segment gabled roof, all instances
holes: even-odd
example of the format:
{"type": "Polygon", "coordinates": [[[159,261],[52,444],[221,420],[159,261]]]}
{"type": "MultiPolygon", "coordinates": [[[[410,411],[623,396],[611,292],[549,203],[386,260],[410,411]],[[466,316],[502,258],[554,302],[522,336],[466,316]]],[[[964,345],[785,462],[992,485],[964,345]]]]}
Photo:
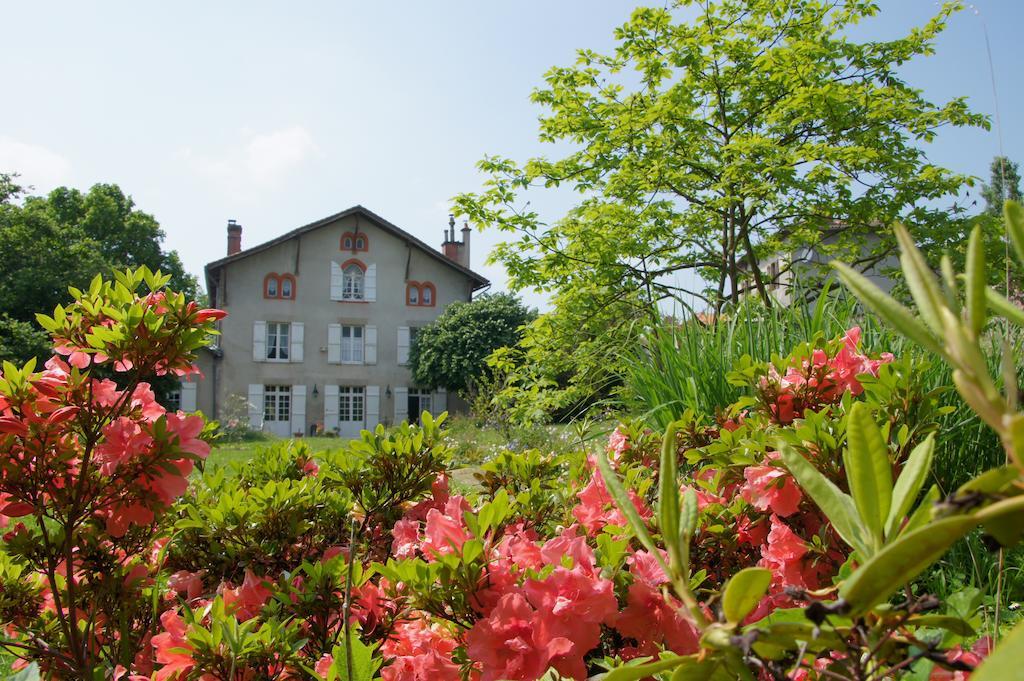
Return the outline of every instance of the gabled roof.
{"type": "Polygon", "coordinates": [[[268,249],[296,237],[344,218],[355,215],[365,217],[381,229],[418,248],[435,259],[467,276],[474,282],[473,290],[477,290],[491,284],[485,277],[455,262],[416,237],[359,204],[348,209],[297,228],[271,240],[209,263],[205,267],[208,289],[210,281],[210,274],[221,267],[268,249]]]}

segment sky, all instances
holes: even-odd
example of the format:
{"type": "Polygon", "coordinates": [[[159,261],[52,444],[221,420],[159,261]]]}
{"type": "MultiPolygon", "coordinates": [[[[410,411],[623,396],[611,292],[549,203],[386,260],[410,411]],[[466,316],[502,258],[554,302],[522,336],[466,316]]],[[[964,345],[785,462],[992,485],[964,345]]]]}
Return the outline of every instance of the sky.
{"type": "MultiPolygon", "coordinates": [[[[486,154],[523,159],[555,151],[537,141],[537,117],[543,112],[528,99],[548,68],[572,63],[577,48],[611,51],[614,31],[637,3],[617,0],[374,2],[186,2],[8,2],[0,20],[0,49],[5,67],[5,101],[0,108],[0,172],[16,172],[40,194],[62,184],[85,189],[97,182],[116,183],[159,220],[166,233],[165,248],[178,250],[188,270],[202,278],[203,265],[225,255],[227,219],[243,224],[243,249],[359,203],[434,246],[440,244],[454,194],[481,189],[484,178],[474,166],[486,154]]],[[[1024,24],[1024,1],[982,0],[954,17],[932,56],[908,63],[902,74],[934,103],[965,95],[972,109],[996,117],[983,30],[990,36],[1006,156],[1024,162],[1024,79],[1019,75],[1020,29],[1024,24]]],[[[927,148],[930,158],[941,165],[987,179],[988,165],[1000,147],[994,130],[946,130],[927,148]]],[[[925,22],[937,10],[933,0],[881,0],[881,15],[854,29],[856,39],[889,39],[925,22]]],[[[486,254],[504,236],[487,230],[472,235],[472,267],[492,280],[494,290],[505,290],[506,275],[500,265],[485,265],[486,254]]],[[[534,199],[544,218],[556,219],[572,198],[558,195],[534,199]]],[[[527,292],[526,301],[544,308],[544,298],[527,292]]]]}

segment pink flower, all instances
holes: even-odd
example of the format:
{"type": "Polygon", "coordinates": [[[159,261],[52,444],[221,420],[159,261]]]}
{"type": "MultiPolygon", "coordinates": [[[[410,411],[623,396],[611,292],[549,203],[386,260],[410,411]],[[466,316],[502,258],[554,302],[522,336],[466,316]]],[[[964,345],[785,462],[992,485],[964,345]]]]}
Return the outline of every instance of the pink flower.
{"type": "Polygon", "coordinates": [[[461,514],[457,519],[442,513],[436,509],[431,509],[427,514],[423,541],[421,547],[424,553],[429,556],[435,556],[460,551],[462,546],[470,537],[462,521],[461,514]]]}
{"type": "Polygon", "coordinates": [[[771,466],[748,466],[744,471],[745,484],[740,488],[740,496],[760,511],[770,511],[780,517],[786,517],[796,512],[802,499],[801,491],[787,471],[771,466]]]}
{"type": "MultiPolygon", "coordinates": [[[[666,574],[655,556],[647,550],[638,550],[626,559],[630,567],[630,572],[636,580],[644,583],[653,588],[657,588],[668,581],[666,574]]],[[[659,549],[663,561],[668,564],[669,560],[666,552],[659,549]]]]}
{"type": "Polygon", "coordinates": [[[155,651],[156,661],[163,666],[153,675],[153,681],[168,681],[180,678],[185,678],[195,665],[195,661],[191,656],[192,647],[187,643],[185,622],[173,611],[165,611],[160,618],[163,632],[152,637],[152,645],[155,651]]]}
{"type": "Polygon", "coordinates": [[[467,652],[470,658],[481,665],[481,681],[532,681],[539,678],[548,668],[551,659],[569,653],[573,647],[573,642],[565,638],[547,638],[538,625],[536,612],[521,593],[510,593],[501,598],[489,616],[476,622],[466,635],[467,652]]]}
{"type": "MultiPolygon", "coordinates": [[[[978,640],[971,649],[966,651],[958,644],[946,652],[946,660],[951,663],[956,662],[976,667],[991,653],[992,640],[988,635],[978,640]]],[[[971,672],[946,669],[936,664],[929,677],[929,681],[966,681],[970,678],[971,672]]]]}
{"type": "MultiPolygon", "coordinates": [[[[607,525],[612,525],[616,527],[626,527],[628,522],[625,516],[614,502],[606,487],[599,471],[595,470],[588,485],[576,495],[580,502],[573,510],[573,515],[576,519],[589,533],[594,534],[599,532],[607,525]]],[[[634,506],[642,517],[646,518],[652,515],[651,509],[647,508],[643,501],[633,490],[629,490],[628,494],[634,506]]]]}
{"type": "Polygon", "coordinates": [[[386,640],[380,649],[384,656],[393,658],[390,664],[381,670],[382,681],[459,681],[461,677],[460,667],[452,661],[451,655],[457,646],[455,639],[437,625],[429,625],[422,619],[417,618],[413,620],[404,620],[396,625],[391,637],[386,640]]]}
{"type": "Polygon", "coordinates": [[[699,633],[688,617],[684,615],[681,604],[674,600],[667,602],[658,589],[638,580],[629,587],[627,598],[627,606],[619,615],[614,626],[623,636],[636,640],[641,655],[656,655],[662,645],[680,655],[691,654],[699,649],[699,633]]]}
{"type": "Polygon", "coordinates": [[[585,536],[579,535],[577,526],[574,525],[564,529],[560,535],[547,541],[541,548],[541,557],[546,564],[555,565],[562,565],[565,557],[571,558],[572,567],[579,568],[591,574],[595,571],[596,559],[593,551],[587,543],[585,536]]]}
{"type": "Polygon", "coordinates": [[[610,435],[607,450],[612,453],[612,459],[616,462],[620,461],[622,456],[630,447],[627,435],[622,430],[623,427],[620,423],[610,435]]]}
{"type": "Polygon", "coordinates": [[[269,582],[255,576],[250,570],[246,569],[243,584],[237,588],[233,588],[228,584],[222,584],[221,589],[224,602],[228,609],[233,611],[239,621],[245,621],[259,615],[263,607],[273,593],[267,586],[269,582]]]}
{"type": "Polygon", "coordinates": [[[419,522],[403,518],[396,523],[392,528],[392,532],[394,539],[392,546],[392,554],[395,558],[400,559],[415,557],[420,542],[419,531],[419,522]]]}
{"type": "Polygon", "coordinates": [[[811,585],[806,583],[802,570],[803,566],[803,559],[808,550],[806,542],[798,536],[783,522],[775,515],[771,515],[771,529],[768,534],[767,541],[767,546],[762,548],[762,559],[758,564],[771,570],[773,574],[773,583],[780,591],[783,586],[791,585],[807,588],[811,585]]]}

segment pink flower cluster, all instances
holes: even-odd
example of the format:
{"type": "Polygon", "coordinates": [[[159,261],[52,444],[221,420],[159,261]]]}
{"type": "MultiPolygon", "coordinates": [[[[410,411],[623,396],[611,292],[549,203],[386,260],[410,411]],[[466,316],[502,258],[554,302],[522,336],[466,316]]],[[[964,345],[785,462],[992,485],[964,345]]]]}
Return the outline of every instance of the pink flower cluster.
{"type": "MultiPolygon", "coordinates": [[[[697,637],[691,622],[682,614],[678,603],[664,600],[660,587],[666,579],[651,556],[641,550],[630,557],[630,573],[634,578],[625,607],[620,607],[612,581],[600,575],[594,553],[581,526],[573,525],[547,541],[540,541],[533,531],[517,524],[504,530],[498,537],[483,537],[488,557],[484,578],[473,595],[478,618],[465,635],[464,644],[480,681],[525,681],[538,678],[552,666],[565,678],[586,679],[585,656],[601,643],[602,627],[612,627],[634,643],[620,651],[625,655],[656,654],[661,644],[681,654],[696,651],[697,637]]],[[[393,551],[396,556],[420,556],[429,561],[459,548],[473,538],[464,521],[465,501],[437,486],[434,499],[415,508],[395,525],[393,551]]],[[[460,678],[457,667],[437,657],[452,643],[437,644],[437,638],[445,636],[421,623],[396,630],[397,642],[385,645],[384,654],[395,654],[396,662],[384,669],[386,681],[460,678]],[[422,636],[428,636],[435,645],[417,645],[422,636]],[[416,641],[402,642],[406,630],[415,635],[416,641]]],[[[580,493],[581,506],[592,508],[579,514],[592,523],[588,531],[610,524],[625,524],[625,519],[613,516],[606,490],[595,472],[588,489],[580,493]]]]}
{"type": "Polygon", "coordinates": [[[872,359],[858,351],[862,332],[859,327],[852,327],[842,336],[840,349],[833,357],[821,349],[814,350],[811,357],[803,359],[798,365],[790,366],[783,374],[773,365],[769,366],[768,375],[761,380],[759,391],[772,419],[781,424],[788,424],[803,414],[806,409],[818,410],[824,405],[837,403],[846,391],[857,397],[864,390],[857,377],[864,375],[877,376],[880,365],[893,360],[892,353],[883,353],[879,359],[872,359]]]}

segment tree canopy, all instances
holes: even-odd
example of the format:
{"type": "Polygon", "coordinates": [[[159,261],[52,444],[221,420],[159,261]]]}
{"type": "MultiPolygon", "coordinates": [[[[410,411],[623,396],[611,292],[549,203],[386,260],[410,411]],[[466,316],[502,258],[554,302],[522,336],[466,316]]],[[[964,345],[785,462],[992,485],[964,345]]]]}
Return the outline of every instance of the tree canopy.
{"type": "Polygon", "coordinates": [[[56,305],[68,300],[68,286],[84,288],[97,273],[107,274],[112,269],[144,265],[171,275],[171,286],[194,298],[199,292],[195,278],[186,273],[176,252],[162,250],[164,234],[155,217],[136,208],[134,201],[115,184],[96,184],[86,193],[66,187],[56,188],[46,196],[27,196],[14,175],[0,173],[0,270],[5,274],[0,280],[0,351],[2,358],[21,361],[47,352],[43,336],[33,332],[36,312],[51,312],[56,305]]]}
{"type": "MultiPolygon", "coordinates": [[[[947,229],[953,217],[945,205],[971,178],[932,164],[922,147],[944,126],[988,126],[987,118],[969,111],[964,98],[933,104],[901,76],[900,67],[914,57],[928,54],[957,4],[945,4],[927,24],[893,40],[856,42],[846,29],[879,12],[875,3],[862,0],[840,3],[817,0],[718,2],[679,0],[664,7],[636,9],[628,21],[615,31],[616,46],[609,55],[582,48],[573,65],[551,68],[531,99],[542,107],[539,140],[557,145],[558,155],[522,161],[490,155],[478,164],[486,176],[484,190],[455,197],[456,209],[479,228],[496,228],[511,235],[491,256],[507,268],[513,289],[532,287],[554,294],[563,329],[580,328],[601,307],[613,308],[617,326],[633,326],[660,303],[718,312],[753,290],[770,306],[766,276],[758,265],[766,255],[814,246],[821,254],[855,247],[858,236],[898,220],[922,232],[947,229]],[[580,196],[564,216],[543,216],[532,207],[531,192],[559,187],[580,196]],[[840,225],[844,237],[826,246],[821,239],[840,225]]],[[[879,253],[861,253],[865,266],[883,256],[879,253]]]]}
{"type": "Polygon", "coordinates": [[[418,330],[411,345],[409,361],[414,379],[421,385],[446,388],[464,394],[488,371],[486,360],[491,353],[497,349],[514,345],[520,340],[522,327],[533,319],[536,313],[527,308],[517,297],[505,292],[481,296],[469,302],[457,302],[449,306],[433,323],[418,330]]]}

